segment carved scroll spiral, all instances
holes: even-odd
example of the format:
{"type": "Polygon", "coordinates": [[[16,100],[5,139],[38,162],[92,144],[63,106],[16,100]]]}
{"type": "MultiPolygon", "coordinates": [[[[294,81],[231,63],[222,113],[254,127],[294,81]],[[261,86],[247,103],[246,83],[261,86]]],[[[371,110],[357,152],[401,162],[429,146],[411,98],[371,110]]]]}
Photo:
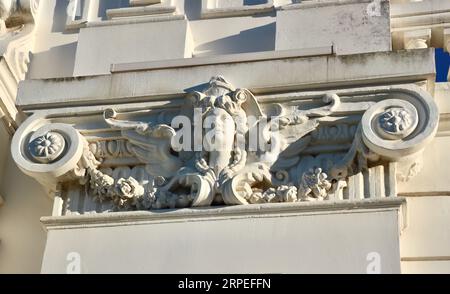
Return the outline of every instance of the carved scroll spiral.
{"type": "Polygon", "coordinates": [[[12,145],[18,147],[13,150],[12,154],[15,161],[22,171],[36,179],[49,189],[53,189],[56,184],[61,181],[76,180],[82,181],[86,175],[86,168],[90,167],[94,167],[98,165],[94,157],[89,151],[88,144],[81,134],[70,125],[58,123],[50,123],[44,119],[36,119],[22,125],[16,133],[13,139],[12,145]]]}
{"type": "Polygon", "coordinates": [[[365,144],[369,149],[383,157],[394,161],[421,151],[424,147],[434,136],[437,130],[438,120],[438,113],[436,105],[428,94],[423,95],[408,99],[390,99],[379,102],[366,111],[361,121],[362,131],[362,138],[365,144]]]}

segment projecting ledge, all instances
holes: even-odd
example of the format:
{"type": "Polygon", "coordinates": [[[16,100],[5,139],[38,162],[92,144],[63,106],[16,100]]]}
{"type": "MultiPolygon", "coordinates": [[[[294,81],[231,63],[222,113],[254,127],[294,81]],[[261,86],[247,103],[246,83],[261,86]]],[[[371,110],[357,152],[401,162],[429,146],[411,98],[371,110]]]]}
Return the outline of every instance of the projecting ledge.
{"type": "Polygon", "coordinates": [[[278,203],[212,207],[203,207],[180,209],[172,209],[153,211],[120,212],[110,213],[62,216],[42,217],[41,222],[44,226],[46,230],[69,229],[75,229],[93,227],[126,226],[143,224],[181,222],[221,220],[281,217],[289,217],[315,215],[350,214],[355,213],[399,210],[399,226],[402,231],[406,226],[406,199],[401,197],[393,197],[391,198],[370,199],[355,201],[344,200],[317,202],[278,203]]]}
{"type": "Polygon", "coordinates": [[[277,91],[288,91],[362,85],[366,86],[383,83],[402,83],[426,80],[433,81],[435,77],[434,48],[406,51],[373,53],[343,56],[328,56],[330,55],[308,57],[264,56],[266,53],[260,53],[256,60],[244,61],[238,56],[226,57],[230,60],[204,60],[206,64],[167,64],[170,68],[162,67],[162,64],[127,65],[115,66],[113,70],[125,70],[125,72],[115,72],[108,75],[73,77],[63,79],[27,80],[20,84],[16,104],[23,110],[30,110],[38,108],[63,107],[88,105],[129,103],[131,101],[159,99],[163,97],[174,97],[186,94],[186,89],[201,85],[213,75],[219,73],[223,76],[231,77],[232,81],[239,82],[240,87],[249,89],[256,94],[273,93],[277,91]],[[272,74],[265,74],[269,69],[272,74]],[[147,65],[151,69],[144,69],[147,65]],[[262,61],[261,58],[270,58],[262,61]]]}

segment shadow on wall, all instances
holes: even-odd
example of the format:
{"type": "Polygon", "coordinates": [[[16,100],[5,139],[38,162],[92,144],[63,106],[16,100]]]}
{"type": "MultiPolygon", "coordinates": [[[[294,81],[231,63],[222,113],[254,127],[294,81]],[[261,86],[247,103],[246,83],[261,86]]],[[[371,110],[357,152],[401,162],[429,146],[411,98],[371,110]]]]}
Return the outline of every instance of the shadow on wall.
{"type": "Polygon", "coordinates": [[[208,56],[224,54],[231,54],[252,52],[271,51],[275,50],[276,23],[274,21],[273,23],[255,28],[242,31],[238,34],[227,37],[203,44],[195,48],[194,54],[196,57],[203,56],[208,56]]]}
{"type": "Polygon", "coordinates": [[[73,75],[77,45],[77,37],[78,31],[66,31],[67,12],[69,1],[57,0],[51,1],[44,1],[42,9],[47,12],[43,13],[42,17],[53,18],[50,28],[44,25],[38,30],[37,37],[42,39],[42,46],[39,46],[34,53],[30,54],[30,61],[26,78],[31,79],[53,78],[60,77],[69,77],[73,75]]]}
{"type": "Polygon", "coordinates": [[[445,82],[448,80],[448,76],[450,63],[450,55],[441,48],[436,48],[435,50],[436,76],[436,82],[445,82]]]}
{"type": "Polygon", "coordinates": [[[53,20],[51,32],[54,33],[64,33],[66,25],[67,17],[67,12],[69,1],[56,1],[55,8],[54,6],[53,20]]]}
{"type": "Polygon", "coordinates": [[[31,60],[28,73],[27,74],[26,79],[43,78],[68,77],[73,76],[77,46],[77,42],[73,42],[64,45],[52,47],[50,50],[42,52],[31,54],[31,60]]]}
{"type": "Polygon", "coordinates": [[[184,2],[184,9],[187,19],[192,20],[201,18],[202,0],[189,0],[184,2]]]}

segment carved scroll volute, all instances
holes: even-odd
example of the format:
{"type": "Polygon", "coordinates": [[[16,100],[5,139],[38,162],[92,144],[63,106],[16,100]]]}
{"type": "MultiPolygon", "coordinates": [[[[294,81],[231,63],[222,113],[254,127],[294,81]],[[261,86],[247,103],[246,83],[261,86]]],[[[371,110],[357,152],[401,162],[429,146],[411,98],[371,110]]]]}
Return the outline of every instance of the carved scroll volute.
{"type": "Polygon", "coordinates": [[[99,165],[89,150],[87,142],[78,131],[68,124],[52,123],[44,118],[36,118],[32,117],[25,122],[18,130],[14,136],[12,142],[12,156],[18,167],[26,174],[34,178],[44,186],[48,193],[55,191],[57,184],[65,181],[74,180],[81,180],[86,176],[86,167],[99,165]]]}
{"type": "Polygon", "coordinates": [[[373,152],[385,159],[392,162],[398,162],[399,173],[402,173],[401,169],[408,169],[417,162],[421,160],[421,153],[425,147],[434,137],[437,131],[439,118],[438,108],[430,95],[426,92],[417,87],[412,86],[410,87],[404,87],[397,93],[394,91],[392,95],[393,99],[384,100],[375,104],[366,111],[362,119],[362,138],[365,145],[373,152]]]}
{"type": "Polygon", "coordinates": [[[29,54],[32,48],[34,42],[36,26],[39,16],[40,0],[21,0],[17,1],[3,0],[0,3],[0,40],[1,54],[7,63],[16,81],[24,80],[28,69],[28,64],[30,60],[29,54]]]}

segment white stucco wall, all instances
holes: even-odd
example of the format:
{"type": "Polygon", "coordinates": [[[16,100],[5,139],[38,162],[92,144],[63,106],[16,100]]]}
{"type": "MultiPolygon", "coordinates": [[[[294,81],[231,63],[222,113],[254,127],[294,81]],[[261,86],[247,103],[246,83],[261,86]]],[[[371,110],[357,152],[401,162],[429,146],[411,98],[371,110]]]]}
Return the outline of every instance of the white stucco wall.
{"type": "Polygon", "coordinates": [[[401,248],[402,273],[411,274],[423,273],[432,274],[450,274],[450,232],[449,228],[450,218],[450,197],[444,194],[440,196],[431,195],[419,197],[408,197],[408,226],[403,233],[400,240],[401,248]]]}
{"type": "Polygon", "coordinates": [[[113,39],[102,31],[119,33],[125,29],[120,26],[110,26],[101,28],[81,29],[101,33],[106,41],[92,40],[92,34],[84,34],[82,45],[78,43],[80,30],[66,30],[66,15],[67,1],[48,0],[43,2],[36,34],[36,40],[29,69],[28,78],[35,79],[64,77],[104,73],[109,71],[109,65],[100,62],[103,58],[113,63],[121,63],[160,59],[172,59],[195,56],[196,57],[249,52],[270,51],[275,49],[275,14],[258,16],[259,17],[247,16],[227,18],[199,19],[201,8],[200,0],[189,1],[189,5],[183,0],[174,1],[180,14],[186,12],[186,16],[190,21],[188,31],[183,33],[183,25],[169,32],[165,29],[167,25],[174,27],[173,21],[156,23],[147,23],[147,28],[141,35],[121,33],[130,40],[121,38],[113,39]],[[164,45],[158,51],[148,49],[160,44],[164,45]],[[159,36],[167,34],[170,38],[165,40],[158,40],[159,36]],[[177,41],[171,45],[166,44],[168,40],[177,41]],[[96,58],[93,64],[89,57],[96,58]],[[86,68],[85,64],[89,64],[90,68],[86,68]],[[94,65],[101,63],[98,67],[94,65]]]}
{"type": "Polygon", "coordinates": [[[74,68],[78,37],[78,32],[65,32],[66,18],[67,16],[66,11],[68,1],[52,0],[41,1],[40,15],[36,31],[36,41],[31,56],[31,62],[29,67],[28,78],[40,78],[59,77],[72,76],[74,68]]]}
{"type": "Polygon", "coordinates": [[[399,206],[350,210],[351,205],[346,209],[335,211],[332,204],[327,209],[323,203],[321,211],[304,211],[305,207],[300,204],[285,211],[281,211],[282,204],[266,205],[260,208],[256,205],[247,207],[239,206],[225,208],[187,209],[167,213],[161,212],[114,215],[98,215],[92,223],[86,219],[74,217],[72,222],[65,222],[63,218],[45,220],[49,231],[42,273],[66,273],[75,255],[81,273],[234,273],[366,273],[375,254],[381,273],[400,273],[398,231],[400,227],[399,206]],[[226,214],[236,210],[236,215],[226,214]]]}
{"type": "Polygon", "coordinates": [[[400,193],[407,196],[408,218],[408,226],[403,233],[401,237],[401,246],[402,268],[402,273],[450,273],[450,232],[449,228],[450,218],[450,193],[448,171],[450,164],[450,159],[448,155],[448,151],[450,147],[450,137],[446,136],[440,136],[435,139],[425,151],[422,171],[413,179],[406,183],[402,183],[400,193]]]}
{"type": "Polygon", "coordinates": [[[450,83],[437,83],[435,87],[435,100],[441,113],[439,131],[436,137],[424,151],[421,171],[413,179],[408,182],[399,183],[399,194],[407,197],[408,217],[408,225],[401,236],[400,241],[401,245],[402,273],[450,273],[450,232],[449,228],[450,218],[450,189],[448,171],[450,160],[448,153],[450,149],[450,134],[447,130],[449,125],[448,114],[450,110],[450,83]]]}
{"type": "MultiPolygon", "coordinates": [[[[4,198],[4,202],[0,209],[0,273],[39,273],[46,241],[46,234],[40,222],[40,216],[51,214],[52,202],[43,191],[40,185],[31,178],[19,171],[9,154],[9,147],[5,155],[6,161],[2,170],[3,174],[0,179],[0,194],[4,198]]],[[[7,140],[2,135],[1,140],[2,144],[7,140]]]]}
{"type": "MultiPolygon", "coordinates": [[[[367,1],[352,1],[347,1],[345,5],[329,5],[317,6],[311,5],[312,7],[300,5],[298,9],[281,10],[277,12],[277,21],[276,50],[284,50],[300,48],[312,48],[333,45],[338,55],[344,55],[371,52],[391,51],[391,37],[389,23],[389,1],[381,1],[379,11],[372,15],[368,13],[368,5],[367,1]]],[[[304,3],[310,3],[314,4],[313,1],[304,3]]]]}

